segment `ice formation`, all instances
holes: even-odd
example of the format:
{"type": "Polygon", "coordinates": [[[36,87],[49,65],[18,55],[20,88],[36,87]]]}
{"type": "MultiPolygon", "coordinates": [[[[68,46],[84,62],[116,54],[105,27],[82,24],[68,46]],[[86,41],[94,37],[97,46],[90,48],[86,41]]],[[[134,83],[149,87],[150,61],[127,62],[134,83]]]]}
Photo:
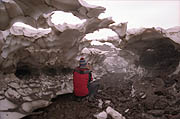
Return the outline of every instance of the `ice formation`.
{"type": "MultiPolygon", "coordinates": [[[[35,109],[49,105],[51,99],[59,95],[73,92],[72,75],[57,75],[51,80],[52,77],[46,77],[45,74],[51,75],[58,74],[62,67],[65,68],[74,68],[78,64],[77,60],[83,55],[92,65],[94,72],[94,77],[96,80],[107,73],[127,73],[126,78],[129,79],[135,75],[146,75],[146,68],[151,71],[148,75],[154,74],[153,69],[166,69],[173,68],[170,72],[166,72],[170,75],[174,72],[175,74],[179,73],[179,54],[180,32],[179,27],[169,29],[155,28],[127,29],[127,23],[119,23],[118,25],[112,24],[115,22],[110,18],[99,19],[98,16],[105,11],[105,8],[88,4],[82,0],[23,0],[0,0],[0,16],[4,16],[0,18],[0,102],[0,119],[12,119],[10,118],[18,119],[31,113],[35,109]],[[109,37],[108,39],[99,41],[86,40],[84,37],[88,34],[104,28],[110,29],[118,35],[115,37],[109,37]],[[65,23],[56,24],[51,21],[55,11],[61,11],[62,14],[70,15],[80,20],[79,24],[65,23]],[[164,49],[167,49],[168,53],[165,57],[165,60],[157,57],[158,61],[153,59],[150,66],[146,64],[148,56],[157,56],[156,53],[164,54],[164,49]],[[22,75],[28,75],[39,76],[38,78],[34,77],[27,80],[21,80],[22,75]],[[139,66],[136,66],[135,62],[140,61],[139,66]],[[164,64],[168,63],[172,65],[172,67],[164,65],[164,64]],[[160,60],[165,62],[161,64],[158,64],[160,60]],[[171,57],[176,56],[172,60],[171,57]],[[12,112],[8,112],[10,108],[12,112]],[[20,24],[26,24],[26,26],[20,24]]],[[[109,108],[105,111],[114,118],[125,118],[111,108],[109,108]]],[[[103,112],[96,116],[99,118],[106,118],[106,112],[103,112]]]]}

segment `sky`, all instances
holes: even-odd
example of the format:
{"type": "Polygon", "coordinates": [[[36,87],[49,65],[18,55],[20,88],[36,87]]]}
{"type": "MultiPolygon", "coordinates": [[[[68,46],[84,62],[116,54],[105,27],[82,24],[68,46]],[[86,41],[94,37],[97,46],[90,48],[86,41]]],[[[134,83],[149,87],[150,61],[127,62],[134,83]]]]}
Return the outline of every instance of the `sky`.
{"type": "MultiPolygon", "coordinates": [[[[128,29],[135,28],[139,28],[143,27],[148,28],[157,27],[161,27],[165,29],[170,28],[176,26],[180,26],[180,0],[86,0],[86,2],[90,4],[102,6],[106,8],[106,9],[105,13],[100,14],[99,18],[103,18],[110,17],[117,23],[128,22],[128,29]]],[[[105,29],[107,30],[100,30],[99,32],[95,32],[92,34],[85,35],[87,39],[91,39],[98,38],[96,39],[107,38],[108,36],[112,36],[114,35],[113,31],[109,30],[105,29]]]]}
{"type": "Polygon", "coordinates": [[[108,17],[112,16],[113,20],[118,23],[123,22],[128,22],[128,28],[150,27],[157,27],[168,28],[176,26],[180,26],[180,0],[85,0],[90,4],[99,5],[105,7],[106,9],[105,13],[100,15],[100,18],[108,17]]]}

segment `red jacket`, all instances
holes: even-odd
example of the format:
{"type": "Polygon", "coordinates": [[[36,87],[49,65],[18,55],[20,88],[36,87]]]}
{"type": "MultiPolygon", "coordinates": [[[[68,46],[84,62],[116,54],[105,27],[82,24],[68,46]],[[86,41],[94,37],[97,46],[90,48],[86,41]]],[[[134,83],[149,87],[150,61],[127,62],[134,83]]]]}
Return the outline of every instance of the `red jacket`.
{"type": "Polygon", "coordinates": [[[89,69],[85,68],[80,68],[78,67],[74,70],[73,75],[73,80],[74,90],[74,94],[77,96],[84,96],[88,95],[89,91],[88,90],[88,83],[93,80],[92,78],[91,71],[89,69]]]}

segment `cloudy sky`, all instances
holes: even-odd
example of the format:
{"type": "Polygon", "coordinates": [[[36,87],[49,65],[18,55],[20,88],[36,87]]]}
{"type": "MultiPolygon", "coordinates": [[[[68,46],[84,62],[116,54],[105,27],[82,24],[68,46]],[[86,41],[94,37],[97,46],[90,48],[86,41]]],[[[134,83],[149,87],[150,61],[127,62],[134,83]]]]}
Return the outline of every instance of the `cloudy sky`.
{"type": "MultiPolygon", "coordinates": [[[[106,9],[105,13],[100,14],[99,18],[103,18],[110,17],[117,23],[128,22],[128,29],[134,28],[147,27],[145,28],[157,27],[161,27],[165,29],[170,28],[176,26],[180,26],[180,0],[84,0],[88,3],[93,5],[102,6],[106,8],[106,9]]],[[[52,20],[55,24],[62,24],[65,22],[69,24],[81,24],[85,21],[74,16],[70,13],[66,13],[61,11],[57,11],[52,20]]],[[[114,32],[108,29],[103,29],[90,34],[86,35],[86,38],[91,39],[98,38],[96,39],[107,38],[107,36],[112,36],[116,35],[114,32]]]]}
{"type": "MultiPolygon", "coordinates": [[[[106,8],[106,9],[105,13],[100,15],[100,18],[111,17],[116,23],[127,22],[128,22],[128,29],[134,28],[147,27],[145,28],[157,27],[161,27],[165,29],[170,28],[176,26],[180,26],[180,0],[85,0],[87,3],[102,6],[106,8]]],[[[100,30],[100,32],[95,32],[92,34],[88,34],[86,37],[89,39],[97,38],[98,39],[105,38],[108,36],[112,36],[116,35],[110,30],[100,30]]]]}
{"type": "Polygon", "coordinates": [[[128,27],[130,28],[149,27],[159,27],[168,28],[176,26],[180,26],[180,0],[85,0],[90,4],[100,5],[106,8],[106,10],[104,14],[100,15],[101,18],[105,17],[112,16],[113,20],[117,22],[128,22],[128,27]]]}

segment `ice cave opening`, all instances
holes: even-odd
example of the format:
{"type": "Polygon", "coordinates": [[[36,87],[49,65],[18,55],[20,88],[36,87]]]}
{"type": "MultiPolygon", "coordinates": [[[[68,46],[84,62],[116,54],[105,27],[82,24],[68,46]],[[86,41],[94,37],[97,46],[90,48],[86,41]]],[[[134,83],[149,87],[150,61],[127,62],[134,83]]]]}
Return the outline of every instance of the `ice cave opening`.
{"type": "Polygon", "coordinates": [[[31,76],[32,76],[32,71],[28,65],[23,65],[21,66],[17,66],[15,74],[17,78],[18,77],[20,79],[27,77],[25,78],[27,78],[31,76]]]}
{"type": "Polygon", "coordinates": [[[179,63],[180,56],[179,53],[179,44],[175,42],[171,39],[167,37],[164,37],[158,32],[154,29],[147,29],[142,32],[142,33],[131,38],[126,45],[124,49],[127,49],[133,52],[138,55],[138,65],[145,68],[146,69],[151,72],[153,72],[153,75],[157,74],[166,73],[170,74],[171,73],[175,71],[179,63]]]}
{"type": "Polygon", "coordinates": [[[152,70],[161,70],[162,72],[166,70],[170,70],[174,71],[179,63],[179,54],[175,47],[170,41],[170,39],[166,38],[162,39],[164,40],[160,39],[156,39],[152,41],[151,42],[152,45],[148,45],[148,46],[140,56],[140,65],[152,70]]]}
{"type": "Polygon", "coordinates": [[[20,79],[28,79],[37,77],[37,78],[41,75],[49,76],[51,77],[56,76],[60,76],[65,75],[72,74],[73,70],[73,69],[69,67],[59,66],[54,66],[56,65],[50,66],[44,66],[40,67],[31,65],[27,63],[25,63],[19,62],[17,65],[16,69],[14,74],[16,74],[14,75],[20,79]]]}

